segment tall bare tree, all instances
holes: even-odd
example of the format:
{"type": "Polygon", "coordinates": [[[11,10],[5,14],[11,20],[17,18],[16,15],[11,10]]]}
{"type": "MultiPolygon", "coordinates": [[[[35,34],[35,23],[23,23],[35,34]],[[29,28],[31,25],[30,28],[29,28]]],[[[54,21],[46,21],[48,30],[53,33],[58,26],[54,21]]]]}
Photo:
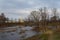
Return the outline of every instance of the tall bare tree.
{"type": "Polygon", "coordinates": [[[41,21],[40,20],[40,13],[37,11],[32,11],[30,15],[29,14],[29,19],[34,21],[35,22],[41,21]]]}
{"type": "Polygon", "coordinates": [[[57,13],[57,9],[55,8],[52,9],[53,17],[51,17],[51,20],[57,20],[57,16],[58,18],[57,13]]]}
{"type": "Polygon", "coordinates": [[[40,9],[41,15],[41,20],[46,20],[47,16],[47,10],[45,6],[43,10],[42,8],[40,9]]]}

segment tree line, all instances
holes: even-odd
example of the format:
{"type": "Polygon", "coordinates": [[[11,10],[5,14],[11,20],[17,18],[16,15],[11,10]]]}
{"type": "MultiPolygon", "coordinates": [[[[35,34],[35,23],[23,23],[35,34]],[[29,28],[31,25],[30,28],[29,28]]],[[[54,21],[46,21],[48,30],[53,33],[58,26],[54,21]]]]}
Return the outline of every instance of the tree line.
{"type": "Polygon", "coordinates": [[[26,20],[27,21],[31,21],[35,22],[46,21],[46,20],[50,21],[55,20],[59,20],[60,19],[58,15],[57,8],[53,8],[51,9],[51,13],[47,12],[50,11],[48,8],[45,7],[43,8],[38,9],[38,11],[32,11],[26,20]],[[50,16],[50,14],[51,14],[51,15],[50,16]],[[54,16],[51,16],[52,15],[54,16]]]}

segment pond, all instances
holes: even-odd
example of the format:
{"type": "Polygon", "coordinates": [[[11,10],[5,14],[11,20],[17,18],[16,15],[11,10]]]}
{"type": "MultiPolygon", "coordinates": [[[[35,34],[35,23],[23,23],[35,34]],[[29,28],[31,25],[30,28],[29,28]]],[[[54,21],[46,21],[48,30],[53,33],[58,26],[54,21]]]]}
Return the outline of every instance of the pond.
{"type": "Polygon", "coordinates": [[[16,26],[12,27],[0,28],[0,30],[4,30],[2,31],[0,31],[0,40],[23,40],[23,38],[27,38],[37,34],[37,32],[31,30],[33,29],[33,28],[29,26],[23,27],[25,26],[16,26]]]}

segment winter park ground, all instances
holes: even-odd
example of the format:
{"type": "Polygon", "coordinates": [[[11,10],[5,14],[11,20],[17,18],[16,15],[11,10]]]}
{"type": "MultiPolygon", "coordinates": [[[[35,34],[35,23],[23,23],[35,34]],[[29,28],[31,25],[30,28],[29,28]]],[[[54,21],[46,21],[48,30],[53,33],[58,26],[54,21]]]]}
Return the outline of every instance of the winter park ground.
{"type": "Polygon", "coordinates": [[[46,32],[43,32],[39,34],[39,33],[37,33],[36,32],[32,30],[33,28],[28,26],[26,27],[21,26],[19,27],[19,26],[16,26],[16,27],[14,26],[14,27],[7,27],[7,28],[4,28],[2,30],[0,30],[0,36],[2,37],[0,39],[3,40],[5,39],[5,40],[16,40],[16,39],[19,40],[20,39],[20,40],[60,40],[60,29],[57,30],[54,30],[54,31],[53,30],[47,30],[46,32]],[[25,38],[20,39],[23,34],[23,37],[25,37],[25,38]],[[21,31],[24,31],[21,33],[21,31]],[[25,32],[24,30],[26,30],[25,32]],[[22,29],[22,30],[21,30],[22,29]],[[26,35],[25,34],[26,34],[26,35]],[[25,35],[25,36],[24,35],[25,35]]]}

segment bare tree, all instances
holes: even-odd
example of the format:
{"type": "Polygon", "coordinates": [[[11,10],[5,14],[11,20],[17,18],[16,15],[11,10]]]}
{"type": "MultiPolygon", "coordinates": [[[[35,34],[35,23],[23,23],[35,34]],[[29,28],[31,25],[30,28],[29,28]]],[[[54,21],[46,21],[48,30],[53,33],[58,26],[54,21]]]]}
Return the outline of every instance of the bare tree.
{"type": "Polygon", "coordinates": [[[47,8],[45,6],[43,10],[42,8],[40,9],[41,15],[41,20],[46,20],[47,18],[47,8]]]}
{"type": "Polygon", "coordinates": [[[39,22],[40,20],[40,15],[39,11],[32,11],[30,15],[29,14],[29,19],[34,21],[35,22],[39,22]]]}
{"type": "Polygon", "coordinates": [[[55,8],[52,9],[53,17],[52,16],[51,20],[57,20],[57,9],[55,8]]]}

